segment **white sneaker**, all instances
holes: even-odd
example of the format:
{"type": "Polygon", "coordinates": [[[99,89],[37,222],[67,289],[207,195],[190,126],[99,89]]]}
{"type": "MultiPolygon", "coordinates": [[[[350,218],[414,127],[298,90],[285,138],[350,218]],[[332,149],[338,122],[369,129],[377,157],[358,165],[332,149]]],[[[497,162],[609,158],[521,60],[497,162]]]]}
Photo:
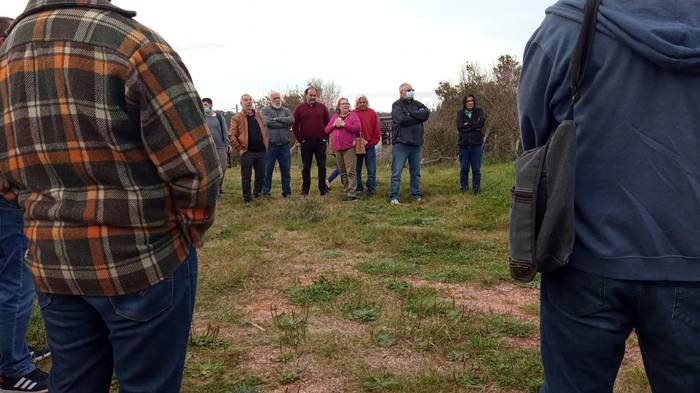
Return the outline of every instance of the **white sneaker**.
{"type": "Polygon", "coordinates": [[[414,199],[416,203],[417,202],[421,202],[422,201],[422,197],[418,197],[414,199]]]}
{"type": "Polygon", "coordinates": [[[390,202],[391,205],[400,205],[400,203],[398,199],[391,199],[390,202]]]}

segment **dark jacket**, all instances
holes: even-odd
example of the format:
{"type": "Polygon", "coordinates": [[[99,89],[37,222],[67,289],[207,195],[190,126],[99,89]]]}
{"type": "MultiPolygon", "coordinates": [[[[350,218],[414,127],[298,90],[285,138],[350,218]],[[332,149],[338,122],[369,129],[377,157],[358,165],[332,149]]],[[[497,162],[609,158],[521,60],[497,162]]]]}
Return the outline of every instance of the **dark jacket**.
{"type": "Polygon", "coordinates": [[[483,111],[481,108],[475,107],[472,113],[471,119],[467,115],[464,109],[457,112],[456,119],[456,127],[458,131],[458,146],[477,146],[483,144],[483,134],[482,129],[485,123],[485,116],[483,111]]]}
{"type": "Polygon", "coordinates": [[[291,128],[294,123],[294,117],[291,111],[283,106],[278,109],[271,106],[267,106],[260,111],[263,117],[264,123],[267,129],[270,145],[279,146],[285,145],[290,143],[290,132],[291,128]]]}
{"type": "Polygon", "coordinates": [[[424,139],[424,128],[423,123],[428,120],[430,113],[429,109],[424,105],[418,101],[412,100],[399,99],[392,104],[392,142],[415,146],[422,146],[424,139]]]}
{"type": "MultiPolygon", "coordinates": [[[[700,281],[700,168],[700,113],[697,109],[700,93],[700,2],[690,1],[669,3],[652,0],[604,1],[600,7],[597,30],[581,89],[574,110],[577,135],[575,200],[575,248],[570,262],[575,268],[600,276],[626,280],[700,281]]],[[[547,9],[547,17],[526,46],[518,97],[523,147],[527,149],[544,144],[551,133],[564,119],[569,108],[570,80],[569,68],[571,55],[581,28],[583,0],[564,0],[547,9]]]]}

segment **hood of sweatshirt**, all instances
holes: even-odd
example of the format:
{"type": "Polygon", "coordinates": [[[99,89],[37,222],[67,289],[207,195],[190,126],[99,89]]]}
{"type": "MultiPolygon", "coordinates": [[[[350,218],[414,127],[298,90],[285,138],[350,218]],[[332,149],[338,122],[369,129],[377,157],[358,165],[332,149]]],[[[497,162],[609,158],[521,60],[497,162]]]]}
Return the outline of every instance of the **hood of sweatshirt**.
{"type": "MultiPolygon", "coordinates": [[[[677,72],[692,74],[700,74],[700,1],[685,0],[660,1],[656,0],[619,0],[615,1],[602,1],[599,9],[598,20],[598,30],[614,38],[659,67],[677,72]]],[[[581,23],[585,0],[561,0],[547,9],[547,13],[570,19],[581,23]]]]}

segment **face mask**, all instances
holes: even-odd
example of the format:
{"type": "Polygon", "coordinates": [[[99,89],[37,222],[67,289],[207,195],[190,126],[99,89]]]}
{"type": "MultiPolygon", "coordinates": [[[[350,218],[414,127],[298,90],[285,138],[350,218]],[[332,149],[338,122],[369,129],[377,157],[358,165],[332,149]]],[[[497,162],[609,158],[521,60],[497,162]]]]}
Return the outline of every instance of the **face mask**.
{"type": "Polygon", "coordinates": [[[415,92],[413,91],[408,91],[406,94],[406,99],[413,100],[415,95],[415,92]]]}
{"type": "Polygon", "coordinates": [[[207,114],[211,113],[212,109],[209,107],[204,107],[204,111],[206,115],[207,114]]]}

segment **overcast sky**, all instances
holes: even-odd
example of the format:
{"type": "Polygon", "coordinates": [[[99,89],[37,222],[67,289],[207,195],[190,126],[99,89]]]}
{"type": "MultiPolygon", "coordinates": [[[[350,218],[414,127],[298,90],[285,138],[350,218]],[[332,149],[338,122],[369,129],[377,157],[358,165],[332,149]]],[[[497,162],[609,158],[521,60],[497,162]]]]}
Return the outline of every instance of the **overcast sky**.
{"type": "MultiPolygon", "coordinates": [[[[490,68],[501,54],[512,54],[520,60],[527,40],[543,19],[545,9],[555,0],[356,0],[352,1],[322,0],[272,0],[244,1],[207,0],[195,2],[182,0],[111,0],[115,5],[138,12],[137,20],[159,32],[182,56],[201,95],[213,98],[216,109],[233,108],[244,92],[259,98],[272,90],[284,90],[295,87],[304,88],[309,78],[317,77],[336,82],[341,88],[341,93],[353,101],[358,94],[366,93],[374,109],[386,111],[397,97],[399,83],[411,82],[417,91],[417,99],[429,105],[435,104],[434,89],[441,80],[457,80],[462,65],[467,61],[477,61],[485,68],[490,68]]],[[[0,15],[14,16],[22,12],[27,0],[0,0],[0,15]]]]}

